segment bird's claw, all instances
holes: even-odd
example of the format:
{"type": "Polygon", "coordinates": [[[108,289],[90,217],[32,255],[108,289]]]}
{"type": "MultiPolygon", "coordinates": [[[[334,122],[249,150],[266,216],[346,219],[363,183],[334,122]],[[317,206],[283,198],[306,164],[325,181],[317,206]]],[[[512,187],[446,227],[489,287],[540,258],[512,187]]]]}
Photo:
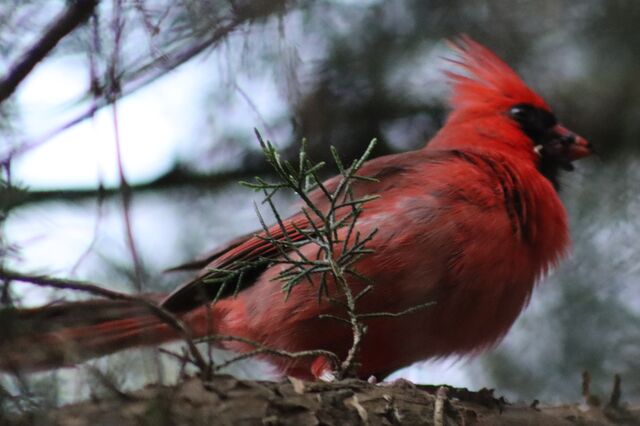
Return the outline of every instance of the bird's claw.
{"type": "Polygon", "coordinates": [[[330,383],[338,381],[337,380],[337,378],[334,372],[330,370],[324,370],[318,377],[318,379],[324,382],[330,383]]]}

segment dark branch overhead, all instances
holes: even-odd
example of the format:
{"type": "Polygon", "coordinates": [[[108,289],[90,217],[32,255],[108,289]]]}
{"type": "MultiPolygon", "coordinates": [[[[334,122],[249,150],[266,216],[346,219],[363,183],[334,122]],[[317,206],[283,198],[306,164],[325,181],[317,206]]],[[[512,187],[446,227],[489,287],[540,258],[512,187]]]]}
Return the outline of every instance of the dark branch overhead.
{"type": "MultiPolygon", "coordinates": [[[[269,172],[264,166],[218,173],[203,174],[188,170],[179,166],[177,166],[154,180],[142,183],[129,185],[127,189],[133,192],[140,192],[160,190],[175,188],[195,188],[204,190],[235,182],[241,179],[245,179],[254,175],[259,175],[269,172]]],[[[109,187],[99,186],[95,188],[77,189],[31,190],[13,186],[1,188],[3,197],[0,201],[1,207],[11,209],[28,204],[50,201],[69,201],[105,197],[110,197],[120,194],[121,190],[119,187],[109,187]]]]}
{"type": "Polygon", "coordinates": [[[76,0],[67,2],[68,6],[66,10],[56,17],[45,31],[43,35],[22,56],[10,69],[6,76],[0,80],[0,104],[12,95],[18,86],[41,60],[52,51],[61,40],[89,18],[94,11],[97,5],[99,0],[76,0]]]}

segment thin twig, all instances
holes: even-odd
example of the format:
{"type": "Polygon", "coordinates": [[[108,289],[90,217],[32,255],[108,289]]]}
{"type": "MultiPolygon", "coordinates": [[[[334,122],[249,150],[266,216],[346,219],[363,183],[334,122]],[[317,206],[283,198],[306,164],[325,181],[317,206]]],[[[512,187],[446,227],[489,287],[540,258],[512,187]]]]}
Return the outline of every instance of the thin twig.
{"type": "Polygon", "coordinates": [[[245,101],[249,107],[253,112],[260,122],[262,127],[266,129],[269,136],[273,138],[273,131],[259,110],[257,106],[250,96],[246,93],[235,79],[234,80],[233,85],[235,90],[238,92],[245,101]]]}
{"type": "Polygon", "coordinates": [[[338,316],[337,315],[327,314],[322,314],[317,317],[320,319],[332,319],[346,324],[349,325],[351,324],[349,320],[338,316]]]}
{"type": "Polygon", "coordinates": [[[264,354],[293,359],[322,356],[331,360],[335,365],[339,365],[340,361],[339,357],[334,353],[330,351],[318,349],[319,350],[310,350],[293,352],[285,350],[269,347],[253,340],[237,336],[225,335],[214,335],[195,339],[195,343],[231,341],[235,341],[254,346],[254,350],[240,354],[214,367],[216,372],[236,362],[254,357],[258,355],[264,354]]]}
{"type": "Polygon", "coordinates": [[[116,150],[116,157],[123,212],[123,219],[125,227],[125,235],[129,252],[131,256],[134,269],[134,287],[140,294],[143,290],[143,272],[140,259],[133,234],[133,229],[130,217],[131,193],[127,179],[124,170],[120,130],[116,100],[119,96],[121,88],[121,77],[119,73],[120,56],[122,47],[122,35],[124,30],[125,22],[122,9],[122,0],[114,0],[113,8],[114,10],[111,26],[113,31],[113,48],[108,73],[109,85],[106,98],[113,99],[111,104],[114,135],[114,142],[116,150]]]}
{"type": "Polygon", "coordinates": [[[104,208],[104,197],[100,196],[96,198],[96,210],[91,242],[80,255],[70,270],[70,274],[74,275],[77,270],[90,254],[91,254],[98,242],[99,232],[101,224],[103,219],[104,208]]]}
{"type": "Polygon", "coordinates": [[[357,314],[358,318],[362,319],[366,318],[389,317],[399,317],[414,313],[435,305],[436,302],[429,302],[413,306],[402,311],[396,313],[390,312],[377,312],[371,313],[357,314]]]}
{"type": "Polygon", "coordinates": [[[158,348],[158,351],[163,354],[167,355],[181,362],[181,367],[182,369],[182,365],[187,365],[189,364],[198,367],[198,365],[194,362],[192,358],[187,355],[181,354],[179,354],[164,348],[158,348]]]}
{"type": "Polygon", "coordinates": [[[87,365],[86,367],[88,371],[100,384],[103,387],[121,401],[125,402],[129,402],[138,401],[139,398],[131,394],[125,392],[116,385],[112,379],[99,369],[91,365],[87,365]]]}

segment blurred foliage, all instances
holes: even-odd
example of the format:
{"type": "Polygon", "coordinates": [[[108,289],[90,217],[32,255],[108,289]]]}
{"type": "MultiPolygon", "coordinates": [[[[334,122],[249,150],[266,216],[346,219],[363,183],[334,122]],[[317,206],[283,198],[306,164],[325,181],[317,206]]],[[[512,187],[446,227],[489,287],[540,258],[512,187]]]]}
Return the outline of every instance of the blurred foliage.
{"type": "MultiPolygon", "coordinates": [[[[288,106],[280,118],[267,124],[285,129],[278,139],[289,142],[307,138],[313,148],[328,157],[328,144],[336,145],[347,157],[354,157],[374,135],[381,140],[377,155],[421,146],[441,126],[446,110],[441,76],[434,72],[443,67],[443,40],[465,33],[491,47],[524,75],[533,87],[543,92],[568,125],[582,130],[605,155],[637,151],[640,134],[640,89],[636,83],[640,64],[640,35],[633,29],[640,18],[640,4],[634,1],[505,0],[469,2],[460,0],[316,1],[271,0],[262,2],[217,0],[148,1],[122,2],[123,14],[118,25],[114,12],[115,2],[102,2],[96,19],[65,39],[56,54],[86,54],[93,65],[94,92],[87,86],[87,98],[104,96],[115,89],[129,94],[203,52],[220,51],[229,79],[226,86],[209,88],[213,92],[229,92],[238,99],[252,94],[240,94],[235,79],[270,76],[288,106]],[[115,46],[114,25],[122,26],[122,40],[115,46]],[[110,74],[114,65],[117,83],[110,74]]],[[[33,28],[42,27],[60,2],[50,1],[45,8],[35,2],[15,2],[1,6],[0,63],[5,68],[33,38],[33,28]]],[[[250,129],[257,123],[248,123],[240,137],[236,128],[210,139],[212,145],[230,139],[246,146],[255,146],[250,129]]],[[[216,109],[215,103],[205,109],[216,109]]]]}
{"type": "MultiPolygon", "coordinates": [[[[254,144],[252,127],[271,127],[269,137],[290,145],[290,154],[296,152],[293,141],[307,138],[312,158],[328,158],[330,143],[349,161],[374,137],[380,139],[376,155],[418,148],[439,129],[447,113],[445,89],[440,69],[445,67],[443,39],[466,33],[494,50],[524,76],[531,86],[543,94],[563,122],[593,142],[605,161],[579,164],[578,171],[565,179],[563,194],[573,224],[574,255],[535,292],[532,306],[501,347],[482,360],[482,372],[495,387],[521,397],[553,396],[567,398],[578,395],[580,371],[590,369],[596,383],[608,388],[613,372],[620,372],[633,395],[640,396],[640,320],[638,195],[640,140],[640,35],[640,2],[633,0],[499,0],[485,1],[441,0],[335,0],[307,1],[140,0],[123,3],[124,37],[118,53],[117,81],[125,95],[204,53],[218,53],[223,84],[202,81],[203,91],[210,91],[209,103],[202,106],[203,129],[218,117],[224,129],[197,135],[207,141],[190,143],[193,152],[184,166],[198,168],[203,159],[230,141],[239,157],[238,168],[253,171],[261,157],[254,144]],[[242,92],[237,83],[238,79],[268,79],[278,90],[272,95],[285,105],[280,114],[263,123],[259,113],[247,118],[240,129],[225,122],[225,112],[234,102],[246,103],[263,94],[242,92]]],[[[116,89],[108,71],[113,64],[113,2],[102,1],[96,26],[86,25],[64,41],[55,54],[86,54],[93,64],[94,91],[87,84],[86,101],[116,89]]],[[[34,38],[33,29],[42,27],[63,2],[6,1],[0,5],[0,70],[4,70],[34,38]]],[[[219,227],[221,206],[200,200],[201,192],[168,191],[157,196],[182,205],[176,226],[181,236],[179,252],[193,253],[207,245],[202,230],[219,227]]],[[[97,275],[126,281],[132,278],[126,262],[114,261],[97,275]]],[[[11,104],[11,115],[0,115],[0,127],[16,130],[16,106],[11,104]]],[[[235,205],[250,203],[233,190],[225,196],[235,205]]],[[[168,288],[172,281],[148,271],[150,279],[168,288]]]]}

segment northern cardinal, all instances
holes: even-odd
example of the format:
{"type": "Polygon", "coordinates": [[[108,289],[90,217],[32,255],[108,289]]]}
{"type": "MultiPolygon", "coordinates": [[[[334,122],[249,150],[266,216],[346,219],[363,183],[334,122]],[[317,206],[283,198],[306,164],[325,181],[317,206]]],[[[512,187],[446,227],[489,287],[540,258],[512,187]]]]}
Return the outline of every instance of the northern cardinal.
{"type": "MultiPolygon", "coordinates": [[[[571,170],[573,161],[592,154],[590,143],[561,125],[543,99],[524,84],[513,70],[489,50],[466,36],[453,45],[460,71],[447,73],[452,87],[451,112],[444,126],[424,149],[373,159],[364,165],[359,174],[377,178],[378,182],[360,181],[352,187],[357,195],[376,194],[381,197],[366,204],[356,226],[363,236],[376,227],[379,232],[368,246],[375,251],[359,260],[354,268],[375,282],[375,288],[359,301],[360,312],[399,312],[424,302],[436,302],[432,307],[396,318],[374,318],[366,320],[368,331],[360,348],[358,375],[382,377],[416,361],[437,357],[474,354],[499,342],[526,305],[537,281],[567,253],[569,240],[566,212],[557,194],[559,170],[571,170]]],[[[239,295],[226,294],[208,310],[204,307],[218,290],[197,278],[167,296],[159,296],[163,306],[181,317],[197,337],[211,333],[243,337],[273,348],[293,351],[325,349],[344,357],[352,342],[351,328],[319,314],[343,315],[342,308],[317,296],[317,286],[297,285],[285,301],[279,284],[272,281],[283,267],[272,263],[248,273],[239,295]]],[[[0,366],[4,369],[36,369],[57,366],[135,346],[159,344],[180,338],[177,332],[141,307],[109,300],[71,303],[13,312],[15,322],[24,332],[0,343],[0,366]],[[75,355],[69,358],[69,345],[75,355]]],[[[235,261],[279,254],[259,233],[240,237],[203,260],[186,266],[208,269],[232,268],[235,261]]],[[[325,360],[266,357],[284,374],[306,378],[324,375],[333,367],[325,360]]],[[[301,239],[293,224],[303,229],[309,223],[300,213],[285,220],[285,233],[277,224],[269,231],[274,238],[301,239]]],[[[249,344],[230,341],[222,346],[242,353],[255,348],[249,344]]],[[[323,209],[327,208],[326,198],[316,191],[310,197],[323,209]]],[[[311,242],[300,249],[309,257],[317,253],[317,247],[311,242]]],[[[354,278],[349,285],[360,290],[365,283],[354,278]]],[[[329,188],[335,187],[337,178],[326,181],[329,188]]]]}

